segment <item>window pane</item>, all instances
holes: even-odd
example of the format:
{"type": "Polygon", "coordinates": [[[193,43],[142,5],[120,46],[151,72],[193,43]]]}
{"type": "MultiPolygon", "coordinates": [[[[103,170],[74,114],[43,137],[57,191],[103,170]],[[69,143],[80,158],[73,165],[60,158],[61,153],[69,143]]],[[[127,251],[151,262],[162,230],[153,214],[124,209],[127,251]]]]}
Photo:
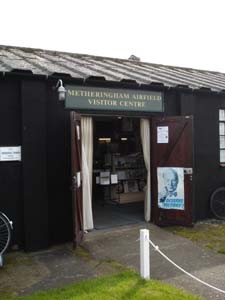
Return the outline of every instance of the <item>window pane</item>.
{"type": "Polygon", "coordinates": [[[225,162],[225,150],[220,150],[220,162],[225,162]]]}
{"type": "Polygon", "coordinates": [[[219,134],[221,135],[225,135],[225,123],[221,122],[219,124],[219,134]]]}
{"type": "Polygon", "coordinates": [[[220,136],[220,149],[225,149],[225,136],[220,136]]]}
{"type": "Polygon", "coordinates": [[[225,110],[221,110],[220,108],[219,113],[219,120],[221,121],[225,121],[225,110]]]}

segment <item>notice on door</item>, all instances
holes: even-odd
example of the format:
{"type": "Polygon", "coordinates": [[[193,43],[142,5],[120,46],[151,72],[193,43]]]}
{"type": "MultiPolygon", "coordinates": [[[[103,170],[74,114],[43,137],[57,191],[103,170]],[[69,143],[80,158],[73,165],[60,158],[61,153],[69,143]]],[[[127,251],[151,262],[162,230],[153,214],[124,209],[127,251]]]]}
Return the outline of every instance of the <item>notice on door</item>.
{"type": "Polygon", "coordinates": [[[161,127],[157,127],[157,143],[168,143],[169,141],[169,131],[168,126],[159,126],[161,127]]]}
{"type": "Polygon", "coordinates": [[[0,147],[0,161],[21,161],[21,146],[17,146],[15,147],[0,147]]]}

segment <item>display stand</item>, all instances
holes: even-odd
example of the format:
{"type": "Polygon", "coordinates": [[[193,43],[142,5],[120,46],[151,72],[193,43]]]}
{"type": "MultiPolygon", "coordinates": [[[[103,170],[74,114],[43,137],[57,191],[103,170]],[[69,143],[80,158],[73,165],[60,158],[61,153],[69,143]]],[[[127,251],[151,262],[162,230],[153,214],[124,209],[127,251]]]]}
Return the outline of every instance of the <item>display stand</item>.
{"type": "Polygon", "coordinates": [[[112,201],[118,204],[123,204],[128,203],[139,202],[144,201],[145,196],[146,176],[146,172],[141,153],[134,153],[126,156],[122,156],[118,153],[112,155],[110,159],[107,153],[107,159],[111,161],[111,170],[101,170],[96,178],[96,183],[103,187],[104,187],[104,204],[107,200],[112,201]],[[108,194],[106,197],[106,192],[108,194]]]}
{"type": "Polygon", "coordinates": [[[118,199],[115,199],[112,195],[112,188],[118,186],[118,175],[116,174],[112,174],[111,172],[107,171],[100,171],[98,175],[96,177],[96,184],[97,184],[102,188],[104,196],[102,199],[102,205],[105,205],[107,202],[108,201],[118,202],[118,199]]]}

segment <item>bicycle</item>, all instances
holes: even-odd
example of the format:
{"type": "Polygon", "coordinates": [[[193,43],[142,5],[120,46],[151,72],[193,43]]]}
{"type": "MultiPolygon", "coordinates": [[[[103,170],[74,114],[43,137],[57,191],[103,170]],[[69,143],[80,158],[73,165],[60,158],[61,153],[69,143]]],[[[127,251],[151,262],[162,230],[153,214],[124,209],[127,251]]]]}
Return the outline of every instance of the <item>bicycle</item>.
{"type": "Polygon", "coordinates": [[[13,224],[11,220],[2,212],[0,212],[0,267],[4,266],[3,265],[3,255],[7,249],[10,243],[12,234],[13,224]]]}
{"type": "Polygon", "coordinates": [[[222,186],[222,187],[217,188],[212,194],[210,198],[210,208],[215,217],[216,217],[219,219],[225,220],[225,187],[222,186]]]}

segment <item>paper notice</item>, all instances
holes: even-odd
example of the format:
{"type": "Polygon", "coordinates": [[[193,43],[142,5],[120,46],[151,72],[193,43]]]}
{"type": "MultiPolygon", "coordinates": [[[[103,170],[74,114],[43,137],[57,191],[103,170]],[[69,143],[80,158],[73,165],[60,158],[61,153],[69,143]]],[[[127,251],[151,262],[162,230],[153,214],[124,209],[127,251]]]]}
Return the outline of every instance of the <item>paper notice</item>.
{"type": "Polygon", "coordinates": [[[100,184],[103,185],[109,185],[110,183],[110,172],[100,172],[100,184]]]}
{"type": "Polygon", "coordinates": [[[118,175],[116,174],[111,174],[111,184],[117,184],[118,182],[118,175]]]}
{"type": "Polygon", "coordinates": [[[157,127],[157,143],[168,143],[169,141],[169,137],[168,126],[160,126],[162,127],[157,127]]]}

